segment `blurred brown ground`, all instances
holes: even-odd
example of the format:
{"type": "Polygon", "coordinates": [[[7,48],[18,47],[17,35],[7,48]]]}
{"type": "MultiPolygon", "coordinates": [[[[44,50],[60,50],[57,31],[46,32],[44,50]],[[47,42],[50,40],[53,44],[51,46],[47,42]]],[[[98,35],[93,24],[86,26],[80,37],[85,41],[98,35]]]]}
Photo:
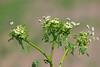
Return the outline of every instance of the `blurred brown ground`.
{"type": "MultiPolygon", "coordinates": [[[[9,38],[8,34],[10,26],[9,23],[10,21],[14,21],[16,25],[17,24],[26,24],[28,28],[30,37],[33,40],[31,41],[35,41],[39,44],[40,44],[39,46],[43,47],[44,50],[49,53],[49,49],[51,48],[42,42],[41,41],[41,36],[39,36],[41,31],[40,23],[38,23],[38,19],[42,17],[43,16],[51,16],[58,17],[63,19],[67,17],[69,17],[75,21],[81,23],[80,29],[75,31],[84,30],[87,28],[83,27],[87,24],[88,24],[95,27],[95,30],[96,36],[100,36],[100,1],[98,0],[0,0],[0,67],[31,67],[31,64],[34,59],[39,59],[41,63],[40,62],[39,67],[49,67],[47,63],[46,65],[42,60],[43,56],[42,56],[35,50],[29,51],[31,50],[25,51],[21,50],[21,49],[16,41],[7,42],[9,41],[7,41],[9,38]]],[[[89,45],[89,49],[88,49],[90,56],[91,57],[84,56],[80,56],[76,54],[75,55],[75,56],[70,55],[67,57],[66,58],[63,67],[100,67],[100,41],[95,41],[90,44],[92,45],[89,45]]],[[[61,59],[58,57],[61,57],[63,53],[62,50],[57,48],[58,49],[55,49],[54,59],[55,67],[57,67],[58,61],[61,59]]]]}

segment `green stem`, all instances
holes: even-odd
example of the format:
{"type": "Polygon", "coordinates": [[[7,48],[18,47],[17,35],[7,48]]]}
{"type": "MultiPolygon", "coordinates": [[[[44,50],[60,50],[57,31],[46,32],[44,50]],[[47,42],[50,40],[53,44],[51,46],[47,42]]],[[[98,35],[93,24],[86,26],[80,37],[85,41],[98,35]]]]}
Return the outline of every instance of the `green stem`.
{"type": "Polygon", "coordinates": [[[66,56],[68,55],[69,49],[66,49],[63,56],[62,57],[59,64],[59,67],[62,67],[62,65],[66,56]]]}
{"type": "Polygon", "coordinates": [[[50,59],[49,58],[43,50],[37,46],[32,42],[27,39],[25,40],[24,41],[37,50],[42,54],[43,54],[48,61],[50,61],[50,59]]]}
{"type": "Polygon", "coordinates": [[[52,44],[51,51],[51,60],[53,58],[54,50],[54,44],[52,44]]]}
{"type": "Polygon", "coordinates": [[[52,62],[48,63],[50,64],[50,67],[53,67],[53,63],[52,62]]]}

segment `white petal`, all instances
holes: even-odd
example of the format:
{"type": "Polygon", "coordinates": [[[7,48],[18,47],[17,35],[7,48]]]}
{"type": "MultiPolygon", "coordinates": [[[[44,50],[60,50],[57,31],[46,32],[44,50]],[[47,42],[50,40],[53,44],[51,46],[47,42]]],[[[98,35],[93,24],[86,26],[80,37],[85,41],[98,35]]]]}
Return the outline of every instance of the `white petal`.
{"type": "Polygon", "coordinates": [[[92,42],[91,38],[90,40],[89,38],[89,42],[92,42]]]}
{"type": "Polygon", "coordinates": [[[71,20],[69,17],[65,18],[69,21],[71,20]]]}
{"type": "Polygon", "coordinates": [[[92,31],[94,31],[94,27],[92,27],[92,31]]]}
{"type": "Polygon", "coordinates": [[[76,23],[72,21],[71,24],[75,26],[76,26],[76,23]]]}
{"type": "Polygon", "coordinates": [[[81,24],[80,23],[76,23],[77,26],[81,24]]]}
{"type": "Polygon", "coordinates": [[[100,38],[98,37],[95,38],[98,40],[100,40],[100,38]]]}
{"type": "Polygon", "coordinates": [[[40,19],[37,21],[41,22],[43,20],[40,19]]]}
{"type": "Polygon", "coordinates": [[[10,25],[13,25],[14,24],[13,20],[11,23],[10,21],[10,25]]]}
{"type": "Polygon", "coordinates": [[[88,25],[85,26],[89,29],[90,29],[90,26],[88,25]]]}

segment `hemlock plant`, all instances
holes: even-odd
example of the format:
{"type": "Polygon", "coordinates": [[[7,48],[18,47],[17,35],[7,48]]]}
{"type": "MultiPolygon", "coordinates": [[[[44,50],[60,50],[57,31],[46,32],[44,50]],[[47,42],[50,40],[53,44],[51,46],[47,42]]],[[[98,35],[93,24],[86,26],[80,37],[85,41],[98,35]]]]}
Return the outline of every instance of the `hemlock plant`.
{"type": "MultiPolygon", "coordinates": [[[[92,39],[93,40],[99,40],[99,37],[95,37],[94,32],[94,27],[89,28],[91,27],[88,25],[86,25],[87,29],[87,31],[80,31],[82,32],[72,34],[74,29],[80,25],[80,23],[76,23],[68,18],[65,19],[67,20],[64,20],[57,18],[49,16],[45,17],[45,16],[40,20],[38,21],[41,22],[42,27],[43,37],[42,39],[45,43],[49,43],[51,46],[51,50],[50,55],[46,55],[48,54],[38,46],[28,38],[27,30],[25,25],[17,25],[16,27],[12,27],[10,32],[9,34],[11,38],[10,37],[9,41],[13,39],[16,39],[19,43],[21,45],[22,49],[24,49],[24,45],[23,42],[25,42],[32,47],[39,51],[44,57],[44,62],[50,65],[50,67],[54,67],[53,61],[52,58],[53,60],[54,49],[57,48],[62,47],[64,50],[64,54],[62,56],[60,62],[59,60],[59,65],[57,66],[62,67],[64,66],[62,66],[65,58],[68,54],[74,54],[74,51],[77,50],[78,50],[78,53],[82,55],[86,54],[87,55],[88,55],[87,50],[88,46],[92,39]],[[72,38],[75,41],[71,41],[72,38]]],[[[38,61],[33,61],[32,66],[33,67],[37,67],[38,61]]],[[[9,23],[12,25],[13,25],[13,22],[9,23]]]]}

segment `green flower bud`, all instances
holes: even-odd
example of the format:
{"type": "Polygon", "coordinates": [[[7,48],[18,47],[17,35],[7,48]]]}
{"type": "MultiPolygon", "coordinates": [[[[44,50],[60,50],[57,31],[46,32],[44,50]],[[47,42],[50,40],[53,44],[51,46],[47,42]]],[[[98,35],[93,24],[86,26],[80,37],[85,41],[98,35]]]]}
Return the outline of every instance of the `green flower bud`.
{"type": "Polygon", "coordinates": [[[27,35],[28,36],[26,31],[26,27],[23,25],[17,25],[15,28],[11,29],[10,33],[9,33],[11,37],[11,39],[10,40],[15,38],[19,43],[20,44],[22,48],[24,48],[22,43],[22,39],[23,40],[27,39],[27,35]]]}

